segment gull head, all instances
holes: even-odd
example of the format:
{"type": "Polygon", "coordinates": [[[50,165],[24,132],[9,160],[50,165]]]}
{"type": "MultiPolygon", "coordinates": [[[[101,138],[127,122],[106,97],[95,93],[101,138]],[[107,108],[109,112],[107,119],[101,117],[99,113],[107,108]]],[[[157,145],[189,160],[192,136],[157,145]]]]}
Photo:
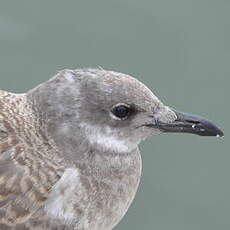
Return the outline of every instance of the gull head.
{"type": "Polygon", "coordinates": [[[49,81],[32,90],[29,94],[38,107],[40,106],[41,115],[46,124],[48,132],[57,137],[60,142],[64,140],[77,146],[86,143],[90,146],[103,152],[124,153],[128,153],[136,149],[139,143],[143,140],[154,134],[165,132],[190,133],[202,136],[223,136],[223,132],[215,125],[210,121],[203,117],[191,114],[180,112],[163,104],[151,90],[138,80],[126,74],[100,69],[78,69],[76,70],[64,70],[59,73],[49,81]]]}

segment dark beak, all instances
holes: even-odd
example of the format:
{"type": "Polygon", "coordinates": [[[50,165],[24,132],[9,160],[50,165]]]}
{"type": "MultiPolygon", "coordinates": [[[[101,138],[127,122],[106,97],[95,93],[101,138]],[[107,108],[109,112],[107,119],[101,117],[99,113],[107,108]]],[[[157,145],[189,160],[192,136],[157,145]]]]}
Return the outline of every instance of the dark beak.
{"type": "Polygon", "coordinates": [[[176,114],[177,118],[174,122],[170,123],[165,123],[158,121],[156,121],[156,123],[155,127],[159,128],[161,131],[166,132],[186,133],[190,133],[202,136],[220,136],[220,137],[224,136],[224,133],[217,126],[207,119],[201,116],[191,114],[182,112],[180,112],[173,110],[176,114]]]}

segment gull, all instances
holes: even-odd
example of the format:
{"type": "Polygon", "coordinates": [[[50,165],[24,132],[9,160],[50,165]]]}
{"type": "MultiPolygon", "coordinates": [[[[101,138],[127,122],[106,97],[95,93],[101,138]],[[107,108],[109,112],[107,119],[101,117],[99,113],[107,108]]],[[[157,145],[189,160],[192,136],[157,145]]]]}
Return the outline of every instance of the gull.
{"type": "Polygon", "coordinates": [[[0,90],[0,230],[112,230],[123,218],[134,198],[140,181],[142,164],[138,144],[143,140],[155,134],[166,132],[192,133],[202,136],[223,136],[223,132],[210,121],[200,116],[179,112],[172,108],[165,105],[142,83],[129,75],[101,69],[64,69],[48,81],[43,83],[24,94],[16,94],[0,90]]]}

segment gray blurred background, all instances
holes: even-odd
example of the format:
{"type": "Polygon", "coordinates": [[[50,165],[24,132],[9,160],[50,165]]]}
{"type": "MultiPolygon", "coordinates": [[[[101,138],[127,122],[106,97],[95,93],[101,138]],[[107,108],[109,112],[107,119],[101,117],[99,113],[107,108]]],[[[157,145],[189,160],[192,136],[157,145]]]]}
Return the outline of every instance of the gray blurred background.
{"type": "Polygon", "coordinates": [[[0,88],[16,92],[23,92],[48,79],[58,71],[64,68],[101,67],[131,74],[146,84],[167,104],[181,110],[200,114],[214,121],[225,130],[225,139],[209,138],[204,138],[192,135],[166,134],[153,137],[141,145],[143,160],[143,176],[141,186],[134,202],[128,213],[116,230],[147,230],[151,229],[162,230],[230,230],[230,153],[229,149],[230,75],[230,1],[226,0],[97,0],[34,1],[28,0],[12,1],[0,1],[0,88]]]}

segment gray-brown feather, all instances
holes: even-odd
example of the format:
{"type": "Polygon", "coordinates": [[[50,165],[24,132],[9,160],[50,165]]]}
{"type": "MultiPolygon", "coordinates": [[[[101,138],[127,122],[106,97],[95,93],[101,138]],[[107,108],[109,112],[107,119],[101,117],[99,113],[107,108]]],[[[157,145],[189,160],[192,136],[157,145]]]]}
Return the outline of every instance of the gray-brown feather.
{"type": "MultiPolygon", "coordinates": [[[[48,135],[41,119],[37,119],[25,94],[18,95],[9,93],[4,91],[0,91],[0,230],[60,230],[109,229],[118,223],[132,202],[138,186],[141,170],[141,161],[138,149],[131,154],[123,154],[120,156],[113,156],[114,160],[111,162],[111,156],[101,155],[87,147],[80,148],[84,151],[84,159],[73,164],[81,173],[80,178],[82,186],[76,183],[76,190],[73,195],[75,214],[76,212],[76,221],[67,224],[58,219],[52,218],[44,211],[44,207],[51,192],[53,187],[59,180],[63,174],[64,170],[70,163],[61,158],[56,145],[48,135]],[[103,164],[104,168],[100,165],[103,164]]],[[[68,192],[68,185],[63,189],[62,193],[68,192]]]]}
{"type": "MultiPolygon", "coordinates": [[[[153,108],[164,113],[165,108],[158,98],[144,85],[128,75],[108,71],[94,69],[66,70],[62,71],[50,80],[40,85],[26,94],[16,94],[0,91],[0,230],[111,230],[124,216],[133,200],[139,184],[141,173],[141,160],[138,145],[141,141],[153,134],[156,130],[143,126],[144,123],[153,121],[152,114],[153,108]],[[135,107],[137,113],[129,119],[122,121],[115,119],[111,116],[111,108],[121,102],[129,104],[135,107]]],[[[172,114],[169,119],[175,119],[172,114]]]]}
{"type": "Polygon", "coordinates": [[[62,163],[58,161],[53,160],[53,156],[56,152],[42,133],[43,132],[38,132],[39,121],[36,121],[29,105],[27,102],[25,95],[17,95],[2,91],[0,91],[0,216],[1,230],[6,229],[36,229],[34,228],[23,228],[24,224],[30,220],[33,216],[42,206],[46,200],[49,191],[55,182],[60,178],[62,163]]]}

